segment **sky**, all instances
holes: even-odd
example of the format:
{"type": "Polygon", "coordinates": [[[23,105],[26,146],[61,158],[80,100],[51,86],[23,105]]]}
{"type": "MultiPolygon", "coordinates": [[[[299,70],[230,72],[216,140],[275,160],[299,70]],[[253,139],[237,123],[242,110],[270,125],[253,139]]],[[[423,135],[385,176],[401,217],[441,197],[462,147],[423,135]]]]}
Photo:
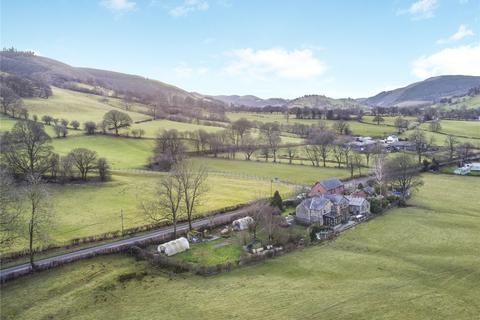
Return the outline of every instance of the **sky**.
{"type": "Polygon", "coordinates": [[[365,0],[361,1],[281,0],[47,0],[0,0],[1,46],[34,51],[39,55],[59,60],[70,65],[110,70],[140,75],[175,85],[186,90],[209,94],[252,94],[263,98],[274,97],[293,98],[306,94],[322,94],[333,97],[365,97],[437,75],[450,74],[480,75],[480,0],[365,0]]]}

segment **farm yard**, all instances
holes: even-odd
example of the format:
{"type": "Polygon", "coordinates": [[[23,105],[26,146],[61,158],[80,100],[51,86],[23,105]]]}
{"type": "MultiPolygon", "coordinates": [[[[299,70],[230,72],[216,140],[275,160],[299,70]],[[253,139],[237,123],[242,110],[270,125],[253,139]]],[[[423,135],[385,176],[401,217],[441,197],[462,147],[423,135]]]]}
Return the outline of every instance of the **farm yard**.
{"type": "Polygon", "coordinates": [[[243,319],[258,317],[267,319],[290,318],[315,318],[319,316],[340,319],[405,319],[420,318],[439,319],[453,317],[457,319],[474,319],[480,306],[478,301],[480,276],[477,266],[480,262],[479,257],[471,254],[480,244],[480,237],[478,231],[480,218],[476,202],[471,201],[480,190],[476,177],[424,174],[425,184],[414,197],[410,206],[393,210],[382,216],[348,231],[333,241],[282,256],[261,264],[206,278],[187,274],[172,276],[143,262],[119,255],[99,257],[26,277],[4,285],[1,305],[4,319],[26,319],[57,318],[84,319],[98,318],[111,319],[121,317],[125,319],[151,318],[162,314],[163,319],[188,319],[194,313],[198,319],[210,319],[218,316],[243,319]],[[240,299],[248,308],[232,308],[232,302],[240,299]]]}

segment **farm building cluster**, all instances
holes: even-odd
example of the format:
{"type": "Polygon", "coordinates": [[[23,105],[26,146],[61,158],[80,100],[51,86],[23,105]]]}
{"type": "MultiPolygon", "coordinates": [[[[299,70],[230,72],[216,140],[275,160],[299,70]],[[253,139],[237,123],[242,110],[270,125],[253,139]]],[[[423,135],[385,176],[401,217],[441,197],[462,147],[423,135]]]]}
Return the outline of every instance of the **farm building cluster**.
{"type": "Polygon", "coordinates": [[[454,170],[454,173],[458,175],[466,175],[472,173],[470,172],[475,172],[480,173],[480,163],[466,163],[461,167],[459,167],[454,170]]]}
{"type": "Polygon", "coordinates": [[[304,224],[318,224],[334,228],[340,225],[345,224],[354,219],[360,220],[366,218],[370,212],[370,204],[366,197],[370,190],[357,190],[349,195],[345,195],[346,191],[344,183],[336,178],[332,178],[315,183],[307,198],[302,201],[296,208],[296,214],[295,218],[297,222],[304,224]]]}
{"type": "Polygon", "coordinates": [[[307,193],[301,193],[297,198],[284,201],[287,205],[295,207],[295,212],[285,216],[278,208],[267,213],[269,209],[239,217],[218,229],[208,232],[209,238],[201,236],[197,239],[190,234],[184,237],[157,246],[157,252],[167,256],[171,256],[190,249],[190,243],[204,242],[224,238],[236,237],[240,239],[249,233],[253,233],[253,238],[243,244],[243,249],[252,255],[276,246],[282,246],[271,242],[274,233],[270,232],[269,241],[261,241],[256,237],[257,231],[257,226],[265,225],[268,230],[277,230],[277,236],[289,234],[293,231],[281,231],[291,228],[298,230],[311,231],[310,225],[313,229],[317,240],[326,239],[334,233],[345,230],[368,218],[370,214],[370,202],[366,199],[373,199],[376,195],[374,188],[370,186],[349,188],[337,178],[333,178],[316,182],[307,193]]]}

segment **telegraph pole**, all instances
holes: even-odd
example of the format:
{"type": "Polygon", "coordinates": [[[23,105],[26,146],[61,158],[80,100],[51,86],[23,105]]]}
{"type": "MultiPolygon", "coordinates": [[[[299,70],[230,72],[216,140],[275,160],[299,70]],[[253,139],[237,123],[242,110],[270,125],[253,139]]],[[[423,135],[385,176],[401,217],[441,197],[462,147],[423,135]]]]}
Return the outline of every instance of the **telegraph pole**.
{"type": "Polygon", "coordinates": [[[123,237],[124,234],[124,220],[123,209],[121,209],[121,215],[120,213],[121,223],[121,231],[123,237]]]}

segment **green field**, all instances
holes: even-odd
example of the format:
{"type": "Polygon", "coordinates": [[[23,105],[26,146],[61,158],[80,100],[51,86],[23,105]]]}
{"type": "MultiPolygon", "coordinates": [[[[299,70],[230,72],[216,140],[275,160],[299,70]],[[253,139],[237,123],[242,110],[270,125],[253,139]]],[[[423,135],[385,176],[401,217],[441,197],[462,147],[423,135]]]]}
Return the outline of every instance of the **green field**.
{"type": "Polygon", "coordinates": [[[293,165],[274,163],[270,162],[268,163],[255,161],[233,160],[210,158],[194,158],[196,162],[200,162],[206,165],[212,171],[217,171],[226,172],[239,175],[254,177],[260,177],[268,179],[277,178],[285,181],[294,182],[300,184],[312,184],[320,180],[333,177],[344,178],[350,176],[350,172],[344,169],[316,167],[308,165],[293,165]]]}
{"type": "MultiPolygon", "coordinates": [[[[14,119],[10,117],[8,117],[2,114],[0,114],[0,132],[3,132],[11,130],[17,121],[20,121],[18,119],[14,119]]],[[[73,136],[80,135],[84,134],[85,132],[79,129],[77,130],[72,129],[74,128],[69,128],[67,137],[73,136]]],[[[57,137],[53,128],[53,126],[45,125],[44,127],[46,132],[50,137],[55,138],[57,137]]],[[[65,139],[63,138],[58,138],[61,139],[65,139]]]]}
{"type": "Polygon", "coordinates": [[[104,157],[108,159],[112,168],[144,168],[149,162],[149,158],[153,156],[153,152],[155,141],[147,139],[137,139],[100,135],[83,135],[79,136],[73,136],[66,139],[56,139],[52,140],[54,151],[62,155],[65,155],[75,148],[87,148],[96,151],[100,157],[104,157]]]}
{"type": "Polygon", "coordinates": [[[435,106],[439,108],[446,109],[455,109],[460,108],[464,106],[467,108],[479,108],[480,106],[480,95],[475,95],[477,96],[467,96],[451,99],[453,100],[451,104],[445,103],[447,104],[439,103],[435,105],[435,106]]]}
{"type": "MultiPolygon", "coordinates": [[[[160,173],[148,174],[114,173],[112,181],[105,183],[71,184],[62,185],[56,184],[48,185],[51,196],[50,201],[55,212],[55,224],[52,228],[51,237],[51,242],[65,241],[74,238],[98,234],[111,231],[120,230],[121,226],[120,213],[123,209],[125,228],[148,224],[139,206],[141,200],[151,198],[160,173]]],[[[201,213],[249,201],[259,197],[267,197],[270,193],[270,182],[262,180],[249,180],[240,178],[212,174],[208,177],[207,184],[209,189],[207,194],[198,208],[197,213],[201,213]]],[[[281,184],[276,184],[274,188],[286,196],[294,189],[281,184]]]]}
{"type": "MultiPolygon", "coordinates": [[[[464,121],[444,120],[440,120],[441,128],[440,133],[466,137],[470,137],[480,139],[480,121],[464,121]]],[[[430,123],[425,123],[421,125],[421,129],[430,130],[430,123]]]]}
{"type": "MultiPolygon", "coordinates": [[[[76,120],[82,123],[88,121],[93,121],[98,122],[102,120],[104,114],[111,110],[118,110],[121,105],[121,101],[117,99],[108,97],[108,102],[101,102],[102,97],[96,95],[83,93],[52,87],[53,95],[47,99],[37,98],[30,98],[24,99],[24,103],[29,111],[30,116],[37,115],[40,120],[43,115],[49,115],[55,118],[63,118],[71,121],[76,120]]],[[[149,119],[149,116],[140,113],[127,111],[133,121],[139,121],[149,119]]]]}
{"type": "MultiPolygon", "coordinates": [[[[278,122],[284,124],[292,124],[297,123],[309,125],[317,124],[321,121],[332,127],[336,120],[302,119],[296,119],[294,115],[291,116],[288,122],[284,115],[277,113],[269,114],[263,113],[241,112],[228,112],[227,115],[230,120],[233,121],[243,118],[253,121],[268,122],[278,122]]],[[[352,120],[347,122],[354,135],[375,136],[380,137],[397,132],[395,128],[387,125],[381,124],[379,125],[367,123],[362,123],[352,120]]]]}
{"type": "Polygon", "coordinates": [[[175,129],[181,132],[190,131],[194,131],[202,129],[208,132],[216,132],[226,129],[222,127],[199,125],[199,124],[179,122],[167,120],[155,120],[141,123],[133,125],[130,130],[137,129],[141,129],[145,130],[145,137],[156,138],[159,131],[166,130],[175,129]]]}
{"type": "Polygon", "coordinates": [[[123,256],[99,257],[20,279],[4,285],[2,289],[2,319],[150,319],[154,318],[175,319],[223,319],[227,318],[250,319],[477,319],[480,308],[480,257],[477,253],[480,246],[480,214],[476,200],[472,201],[480,191],[477,177],[456,177],[448,175],[425,175],[425,185],[412,202],[414,206],[390,211],[385,215],[346,232],[334,241],[283,256],[259,265],[242,268],[229,273],[205,278],[186,274],[171,278],[164,272],[145,263],[123,256]],[[121,283],[117,277],[132,272],[147,273],[145,277],[121,283]]]}

